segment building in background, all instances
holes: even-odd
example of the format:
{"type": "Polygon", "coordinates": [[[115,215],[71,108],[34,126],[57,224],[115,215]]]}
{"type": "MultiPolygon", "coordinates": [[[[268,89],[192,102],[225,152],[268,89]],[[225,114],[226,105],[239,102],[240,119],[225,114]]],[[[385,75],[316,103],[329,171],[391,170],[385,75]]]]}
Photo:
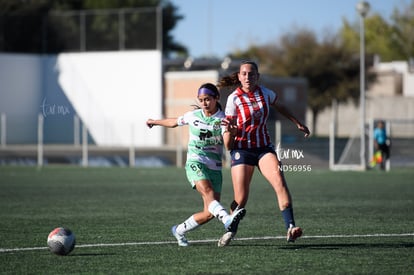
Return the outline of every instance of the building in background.
{"type": "MultiPolygon", "coordinates": [[[[183,114],[188,111],[192,110],[197,103],[196,97],[198,88],[207,81],[217,85],[221,77],[232,73],[238,70],[239,62],[235,61],[231,62],[228,66],[223,66],[222,61],[213,59],[203,59],[201,60],[192,60],[190,65],[189,60],[183,62],[179,60],[165,64],[166,70],[164,75],[165,87],[164,109],[166,117],[176,117],[183,114]],[[178,66],[183,63],[185,66],[178,66]]],[[[306,121],[307,97],[307,83],[305,79],[301,78],[291,78],[277,77],[261,74],[260,79],[260,83],[276,92],[281,103],[285,105],[294,113],[296,117],[302,121],[306,121]]],[[[275,127],[276,120],[281,121],[282,137],[285,141],[291,141],[297,137],[297,130],[294,124],[279,114],[272,107],[268,124],[269,131],[273,138],[276,136],[275,127]]],[[[188,139],[188,132],[178,129],[166,131],[165,140],[166,144],[174,146],[179,140],[182,146],[186,146],[188,139]]],[[[224,108],[228,96],[233,90],[221,90],[221,104],[224,108]]]]}

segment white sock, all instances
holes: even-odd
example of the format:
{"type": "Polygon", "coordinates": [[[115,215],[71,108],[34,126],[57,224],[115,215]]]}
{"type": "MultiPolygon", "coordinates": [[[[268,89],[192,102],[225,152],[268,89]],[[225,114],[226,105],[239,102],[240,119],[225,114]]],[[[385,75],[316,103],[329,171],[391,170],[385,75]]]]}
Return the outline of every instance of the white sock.
{"type": "Polygon", "coordinates": [[[182,235],[189,231],[196,229],[199,225],[195,220],[193,215],[186,220],[182,223],[177,226],[176,231],[178,234],[182,235]]]}
{"type": "Polygon", "coordinates": [[[220,221],[224,224],[230,219],[230,216],[223,206],[216,200],[215,200],[211,202],[208,207],[209,212],[215,216],[220,221]]]}

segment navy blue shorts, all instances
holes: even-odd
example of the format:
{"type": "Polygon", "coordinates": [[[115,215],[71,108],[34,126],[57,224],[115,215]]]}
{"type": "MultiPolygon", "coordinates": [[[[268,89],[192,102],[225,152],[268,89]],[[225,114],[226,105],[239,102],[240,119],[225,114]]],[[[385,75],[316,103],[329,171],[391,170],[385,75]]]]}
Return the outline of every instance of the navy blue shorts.
{"type": "Polygon", "coordinates": [[[277,155],[276,154],[275,150],[273,145],[270,145],[266,147],[247,149],[235,149],[231,150],[230,154],[231,156],[231,167],[241,164],[245,164],[254,166],[258,166],[259,161],[265,154],[270,153],[277,155]]]}

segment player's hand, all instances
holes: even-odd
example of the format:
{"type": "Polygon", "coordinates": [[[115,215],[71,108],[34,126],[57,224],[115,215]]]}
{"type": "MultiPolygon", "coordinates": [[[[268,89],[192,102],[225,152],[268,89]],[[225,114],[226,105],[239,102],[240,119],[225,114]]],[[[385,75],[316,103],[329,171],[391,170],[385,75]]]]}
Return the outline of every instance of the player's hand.
{"type": "Polygon", "coordinates": [[[306,138],[310,136],[310,132],[307,126],[300,124],[299,123],[298,128],[299,130],[305,133],[304,137],[306,138]]]}
{"type": "Polygon", "coordinates": [[[230,133],[233,137],[234,136],[237,134],[237,126],[234,121],[235,120],[229,120],[228,118],[224,118],[222,121],[222,125],[225,125],[226,127],[226,131],[230,133]]]}
{"type": "Polygon", "coordinates": [[[146,122],[147,126],[150,128],[152,128],[154,125],[154,120],[152,119],[148,119],[146,122]]]}

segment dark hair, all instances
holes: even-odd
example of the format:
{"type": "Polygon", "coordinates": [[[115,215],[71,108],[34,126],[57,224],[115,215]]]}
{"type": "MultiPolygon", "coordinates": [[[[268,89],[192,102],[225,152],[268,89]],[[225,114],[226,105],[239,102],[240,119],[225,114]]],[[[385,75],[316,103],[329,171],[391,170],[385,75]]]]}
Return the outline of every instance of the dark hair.
{"type": "MultiPolygon", "coordinates": [[[[206,89],[213,93],[212,94],[208,93],[209,95],[215,97],[213,98],[219,99],[220,97],[220,93],[218,89],[215,84],[209,83],[204,83],[206,84],[202,84],[199,88],[199,91],[203,89],[206,89]]],[[[221,110],[223,110],[221,105],[219,101],[217,101],[217,107],[221,110]]],[[[196,105],[192,105],[196,108],[200,108],[200,106],[196,105]]]]}
{"type": "MultiPolygon", "coordinates": [[[[230,75],[222,77],[219,82],[217,86],[220,88],[224,88],[229,87],[233,88],[242,86],[238,78],[238,73],[240,72],[235,72],[230,75]]],[[[259,72],[257,63],[253,61],[247,60],[245,60],[240,63],[239,68],[243,65],[248,64],[254,67],[257,72],[259,72]]]]}
{"type": "Polygon", "coordinates": [[[245,60],[241,62],[240,67],[243,65],[247,64],[251,65],[255,68],[258,73],[259,71],[258,66],[256,62],[248,60],[245,60]]]}
{"type": "Polygon", "coordinates": [[[225,88],[229,87],[232,88],[239,87],[241,84],[238,78],[238,72],[235,72],[230,75],[225,76],[220,79],[217,85],[220,88],[225,88]]]}

